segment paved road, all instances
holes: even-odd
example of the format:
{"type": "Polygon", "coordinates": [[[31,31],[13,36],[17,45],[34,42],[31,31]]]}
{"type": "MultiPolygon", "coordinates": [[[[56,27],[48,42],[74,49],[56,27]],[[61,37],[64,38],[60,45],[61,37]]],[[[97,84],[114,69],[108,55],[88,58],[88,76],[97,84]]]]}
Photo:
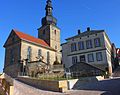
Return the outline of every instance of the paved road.
{"type": "Polygon", "coordinates": [[[23,83],[16,80],[14,82],[14,95],[64,95],[64,94],[56,92],[48,91],[37,89],[33,87],[23,83]]]}
{"type": "MultiPolygon", "coordinates": [[[[82,86],[79,86],[75,88],[77,90],[75,91],[76,90],[72,91],[75,92],[73,94],[75,95],[76,92],[76,95],[84,95],[82,94],[78,94],[80,93],[80,90],[89,91],[100,91],[105,93],[103,94],[102,94],[100,95],[116,95],[120,95],[120,78],[115,78],[113,79],[105,80],[97,82],[85,84],[85,85],[81,87],[82,86]]],[[[88,94],[83,94],[86,95],[88,95],[88,94]]],[[[101,94],[97,94],[94,94],[97,95],[101,94]]],[[[90,95],[91,95],[93,94],[89,94],[90,95]]]]}
{"type": "Polygon", "coordinates": [[[76,90],[67,91],[69,92],[62,94],[64,93],[60,93],[48,91],[40,90],[41,89],[36,89],[23,83],[16,81],[15,80],[15,84],[14,87],[15,85],[14,95],[120,95],[120,78],[114,78],[116,79],[103,80],[103,81],[88,83],[83,86],[79,86],[79,85],[74,89],[76,90]]]}

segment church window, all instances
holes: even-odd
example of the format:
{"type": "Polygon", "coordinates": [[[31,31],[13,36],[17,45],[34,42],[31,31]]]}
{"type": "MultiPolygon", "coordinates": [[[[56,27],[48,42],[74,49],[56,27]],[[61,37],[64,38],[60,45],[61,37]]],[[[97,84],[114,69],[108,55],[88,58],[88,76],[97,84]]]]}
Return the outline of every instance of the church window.
{"type": "Polygon", "coordinates": [[[44,36],[46,31],[44,29],[43,34],[44,36]]]}
{"type": "Polygon", "coordinates": [[[21,54],[20,53],[20,49],[19,45],[17,49],[18,55],[18,59],[20,59],[21,54]]]}
{"type": "Polygon", "coordinates": [[[29,45],[27,52],[27,58],[30,63],[31,60],[31,56],[32,50],[30,46],[29,45]]]}
{"type": "Polygon", "coordinates": [[[13,49],[10,49],[10,64],[13,64],[14,60],[14,54],[13,49]]]}
{"type": "Polygon", "coordinates": [[[38,51],[38,57],[39,59],[42,55],[42,52],[40,48],[38,51]]]}
{"type": "Polygon", "coordinates": [[[56,29],[54,32],[56,36],[56,29]]]}
{"type": "Polygon", "coordinates": [[[14,35],[12,38],[12,42],[16,41],[15,40],[14,35]]]}
{"type": "Polygon", "coordinates": [[[50,62],[50,52],[48,50],[47,55],[47,64],[51,63],[50,62]]]}
{"type": "Polygon", "coordinates": [[[57,46],[55,46],[55,49],[57,49],[57,46]]]}

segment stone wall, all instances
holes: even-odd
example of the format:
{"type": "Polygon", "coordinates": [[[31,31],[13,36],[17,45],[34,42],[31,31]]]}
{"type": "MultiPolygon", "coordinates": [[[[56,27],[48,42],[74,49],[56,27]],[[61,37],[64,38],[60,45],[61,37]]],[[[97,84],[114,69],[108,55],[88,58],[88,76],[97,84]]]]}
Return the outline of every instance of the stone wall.
{"type": "Polygon", "coordinates": [[[16,80],[14,82],[14,94],[12,95],[65,95],[62,93],[60,93],[48,91],[41,90],[33,87],[25,84],[16,80]]]}
{"type": "Polygon", "coordinates": [[[43,61],[47,63],[47,52],[51,53],[50,54],[50,59],[49,57],[50,64],[53,64],[55,60],[55,51],[45,48],[44,48],[41,46],[40,46],[33,44],[23,41],[21,43],[21,59],[26,59],[27,57],[27,53],[29,45],[30,46],[32,50],[31,53],[31,61],[36,61],[37,60],[36,57],[38,57],[38,50],[41,49],[41,54],[44,58],[43,61]]]}
{"type": "Polygon", "coordinates": [[[67,80],[60,81],[48,80],[42,80],[29,78],[21,77],[19,77],[18,80],[30,85],[37,88],[51,91],[62,92],[66,92],[68,89],[67,80]]]}
{"type": "Polygon", "coordinates": [[[2,94],[3,95],[13,95],[14,90],[13,83],[13,79],[9,76],[3,73],[0,77],[0,95],[2,94]]]}

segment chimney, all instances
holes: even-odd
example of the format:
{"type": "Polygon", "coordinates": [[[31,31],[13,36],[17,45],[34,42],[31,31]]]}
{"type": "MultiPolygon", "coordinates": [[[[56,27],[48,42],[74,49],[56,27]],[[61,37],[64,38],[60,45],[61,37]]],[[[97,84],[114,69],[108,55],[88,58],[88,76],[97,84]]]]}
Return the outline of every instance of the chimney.
{"type": "Polygon", "coordinates": [[[79,29],[78,31],[78,35],[80,35],[81,31],[79,29]]]}
{"type": "Polygon", "coordinates": [[[90,31],[90,27],[87,27],[87,31],[90,31]]]}

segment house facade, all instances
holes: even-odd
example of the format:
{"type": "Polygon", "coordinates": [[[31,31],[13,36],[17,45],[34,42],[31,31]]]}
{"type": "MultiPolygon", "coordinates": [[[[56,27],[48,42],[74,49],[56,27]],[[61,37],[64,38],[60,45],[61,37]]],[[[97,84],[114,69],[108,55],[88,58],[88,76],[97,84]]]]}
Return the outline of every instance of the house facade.
{"type": "MultiPolygon", "coordinates": [[[[112,45],[107,35],[104,30],[90,30],[90,28],[87,28],[87,31],[81,33],[80,29],[79,31],[78,29],[78,33],[77,35],[66,39],[67,42],[62,44],[62,61],[65,67],[66,71],[69,71],[69,68],[75,64],[79,62],[79,63],[82,62],[89,64],[102,70],[107,71],[110,73],[108,74],[112,74],[112,57],[113,57],[111,52],[112,48],[112,45]]],[[[81,66],[80,68],[82,68],[81,66]]]]}
{"type": "Polygon", "coordinates": [[[41,61],[46,64],[53,65],[56,61],[59,63],[61,63],[61,59],[60,44],[60,30],[57,26],[57,20],[53,15],[52,11],[53,9],[51,0],[47,0],[46,9],[45,7],[46,13],[45,17],[43,17],[41,23],[42,21],[42,25],[39,29],[38,27],[38,38],[36,38],[34,37],[14,29],[11,32],[7,40],[4,45],[5,51],[5,58],[4,69],[3,71],[7,74],[13,77],[17,77],[18,73],[18,72],[22,72],[25,71],[23,67],[24,65],[41,61]],[[21,64],[22,62],[22,66],[21,64]]]}
{"type": "Polygon", "coordinates": [[[120,65],[120,48],[118,48],[116,49],[117,53],[118,64],[120,65]]]}

